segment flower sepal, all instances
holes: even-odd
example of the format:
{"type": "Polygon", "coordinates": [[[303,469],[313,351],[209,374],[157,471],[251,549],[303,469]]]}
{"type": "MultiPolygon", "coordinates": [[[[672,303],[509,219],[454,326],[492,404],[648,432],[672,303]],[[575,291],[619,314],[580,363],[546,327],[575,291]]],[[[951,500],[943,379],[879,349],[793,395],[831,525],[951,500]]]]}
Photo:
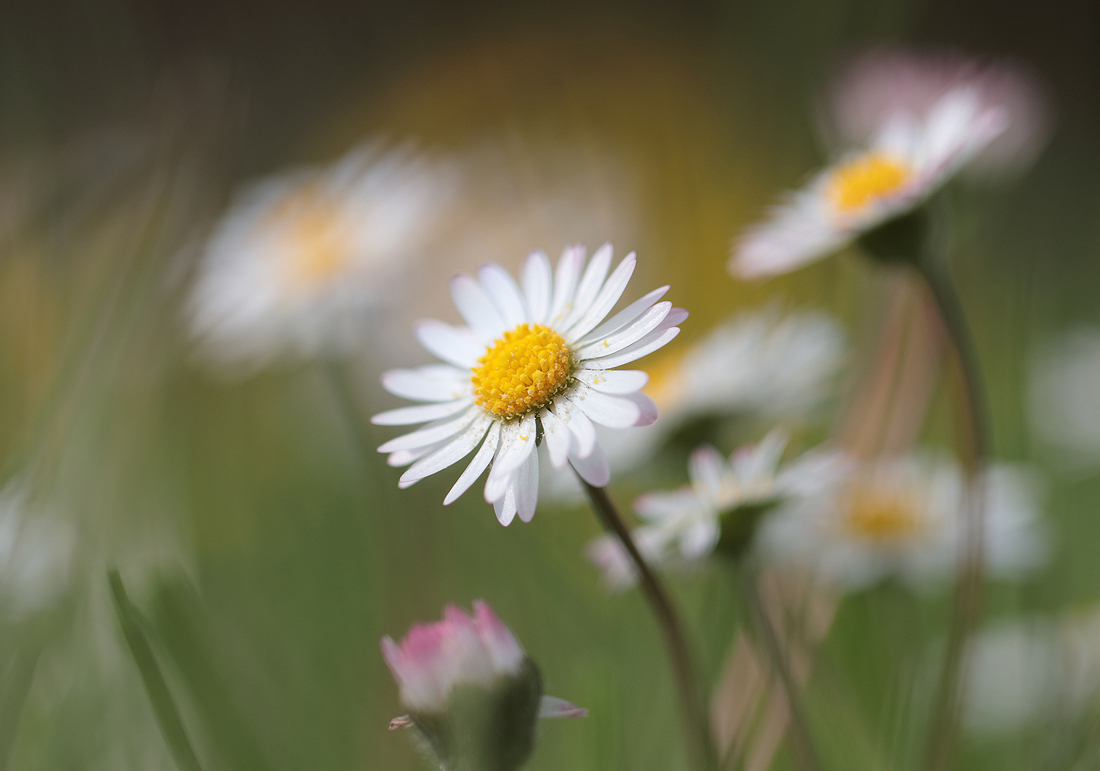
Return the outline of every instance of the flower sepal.
{"type": "Polygon", "coordinates": [[[443,712],[410,712],[406,725],[414,729],[422,747],[444,771],[514,771],[522,767],[533,751],[542,698],[542,681],[538,668],[530,658],[526,658],[517,674],[501,677],[488,689],[475,685],[461,685],[454,688],[443,712]]]}

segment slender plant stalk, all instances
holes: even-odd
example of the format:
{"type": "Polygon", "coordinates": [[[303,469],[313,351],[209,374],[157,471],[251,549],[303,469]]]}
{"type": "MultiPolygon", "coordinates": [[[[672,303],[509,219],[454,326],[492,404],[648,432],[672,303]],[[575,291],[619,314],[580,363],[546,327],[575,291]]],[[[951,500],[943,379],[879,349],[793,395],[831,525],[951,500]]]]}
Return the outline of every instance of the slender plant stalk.
{"type": "Polygon", "coordinates": [[[711,771],[718,768],[716,752],[709,735],[709,721],[697,680],[693,660],[679,616],[667,592],[636,546],[626,525],[604,488],[592,486],[581,478],[595,513],[603,526],[617,537],[629,555],[638,573],[640,587],[663,634],[671,661],[679,697],[687,747],[694,767],[703,771],[711,771]]]}
{"type": "Polygon", "coordinates": [[[802,771],[819,771],[820,767],[798,689],[786,657],[762,600],[756,571],[742,560],[740,566],[740,581],[756,636],[766,655],[773,671],[777,675],[787,703],[790,720],[790,737],[796,762],[802,771]]]}
{"type": "Polygon", "coordinates": [[[966,520],[955,595],[953,617],[946,644],[943,668],[933,709],[926,767],[929,771],[943,771],[951,766],[961,710],[960,688],[967,642],[979,615],[982,597],[985,551],[984,539],[985,515],[983,476],[988,450],[988,409],[975,344],[959,297],[944,264],[929,254],[919,266],[953,346],[963,385],[965,434],[959,435],[960,457],[968,478],[965,502],[966,520]]]}

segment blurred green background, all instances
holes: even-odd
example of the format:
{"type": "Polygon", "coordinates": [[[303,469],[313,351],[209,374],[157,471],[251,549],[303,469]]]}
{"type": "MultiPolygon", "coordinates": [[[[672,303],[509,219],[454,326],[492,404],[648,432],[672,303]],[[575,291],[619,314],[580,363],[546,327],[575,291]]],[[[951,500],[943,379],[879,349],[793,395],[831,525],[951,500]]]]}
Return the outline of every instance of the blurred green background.
{"type": "MultiPolygon", "coordinates": [[[[637,592],[609,598],[581,550],[599,528],[588,510],[543,502],[533,523],[501,528],[476,489],[445,510],[440,503],[454,476],[443,473],[403,492],[372,447],[393,435],[353,422],[320,364],[280,367],[228,383],[192,362],[180,308],[194,251],[241,183],[302,163],[328,163],[365,138],[383,136],[444,154],[488,147],[501,189],[477,203],[467,227],[421,268],[416,314],[456,319],[444,292],[448,276],[492,259],[513,268],[528,251],[609,240],[642,258],[631,292],[670,282],[672,299],[693,313],[668,356],[737,310],[773,303],[828,309],[847,324],[858,346],[867,343],[882,282],[848,255],[762,286],[739,284],[724,272],[731,238],[824,158],[816,110],[827,75],[846,53],[879,42],[945,47],[1023,61],[1047,81],[1056,110],[1056,133],[1034,168],[1005,192],[969,191],[959,215],[953,267],[975,326],[994,408],[996,456],[1049,465],[1030,439],[1025,407],[1029,355],[1035,345],[1071,324],[1100,321],[1100,99],[1100,5],[1088,0],[1046,2],[855,0],[503,3],[198,0],[194,2],[16,0],[0,4],[0,446],[7,480],[21,480],[32,504],[70,520],[77,534],[65,594],[43,610],[3,614],[0,626],[0,769],[175,769],[111,603],[106,571],[118,568],[206,769],[410,769],[424,767],[406,737],[386,731],[400,707],[377,640],[438,616],[443,603],[487,599],[540,664],[548,691],[590,709],[588,720],[546,724],[530,769],[683,769],[672,684],[656,630],[637,592]],[[545,190],[579,201],[562,209],[541,205],[545,190]]],[[[851,597],[842,607],[806,697],[827,768],[915,768],[921,653],[942,634],[948,594],[895,597],[889,585],[851,597]]],[[[1089,607],[1100,598],[1099,475],[1050,467],[1046,510],[1058,536],[1050,567],[1023,585],[991,587],[989,617],[1089,607]]],[[[720,571],[675,581],[710,679],[716,676],[737,623],[737,594],[720,571]]],[[[1064,767],[1067,739],[1042,725],[1007,737],[964,739],[962,768],[1064,767]]],[[[410,349],[356,362],[346,370],[361,418],[397,403],[375,385],[382,365],[428,361],[410,349]]],[[[938,403],[928,437],[946,445],[945,407],[938,403]]],[[[612,485],[622,505],[642,489],[636,478],[612,485]]],[[[662,472],[670,485],[686,476],[678,465],[662,472]]]]}

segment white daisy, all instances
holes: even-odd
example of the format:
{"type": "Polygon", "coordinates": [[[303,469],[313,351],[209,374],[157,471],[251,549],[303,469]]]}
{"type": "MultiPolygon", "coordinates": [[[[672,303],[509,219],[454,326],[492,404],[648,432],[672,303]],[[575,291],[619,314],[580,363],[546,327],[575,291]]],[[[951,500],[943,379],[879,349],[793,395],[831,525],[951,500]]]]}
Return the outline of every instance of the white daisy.
{"type": "MultiPolygon", "coordinates": [[[[955,462],[914,456],[905,458],[873,461],[863,464],[836,493],[785,508],[767,521],[761,534],[765,552],[778,561],[796,564],[816,572],[823,578],[849,590],[861,589],[891,575],[918,587],[954,572],[964,538],[964,476],[955,462]]],[[[1022,468],[999,464],[987,471],[982,485],[985,516],[986,570],[996,577],[1015,577],[1041,564],[1049,549],[1037,504],[1036,479],[1022,468]]]]}
{"type": "MultiPolygon", "coordinates": [[[[764,509],[806,496],[820,495],[833,486],[844,472],[845,462],[838,454],[819,451],[808,453],[780,470],[779,463],[788,441],[787,434],[774,429],[755,446],[747,445],[734,452],[727,461],[715,448],[703,445],[692,454],[689,464],[690,485],[675,491],[649,493],[638,498],[634,504],[635,512],[648,523],[634,530],[633,536],[640,552],[652,563],[670,565],[695,563],[707,556],[724,540],[737,541],[737,547],[745,546],[756,522],[740,522],[735,514],[742,511],[751,520],[764,509]]],[[[602,571],[605,584],[610,590],[621,590],[633,584],[637,578],[634,566],[619,541],[609,534],[593,539],[587,549],[588,558],[602,571]]]]}
{"type": "Polygon", "coordinates": [[[769,221],[749,229],[736,245],[728,269],[739,278],[765,277],[786,273],[830,254],[863,234],[919,206],[962,166],[1006,129],[1008,116],[1004,109],[986,102],[979,88],[964,83],[944,93],[923,113],[899,111],[884,117],[869,145],[849,154],[813,178],[805,189],[792,194],[788,200],[775,209],[769,221]]]}
{"type": "Polygon", "coordinates": [[[396,279],[418,258],[431,226],[443,213],[455,190],[455,176],[450,165],[429,162],[402,149],[384,153],[374,146],[356,150],[330,168],[301,170],[265,180],[242,193],[206,244],[188,306],[192,331],[204,357],[223,368],[256,369],[280,357],[301,359],[325,351],[346,352],[362,335],[370,311],[393,303],[396,279]]]}
{"type": "Polygon", "coordinates": [[[660,300],[669,287],[654,290],[604,322],[624,291],[637,263],[632,252],[608,275],[613,251],[609,243],[598,250],[587,265],[583,246],[565,249],[554,273],[545,254],[534,253],[525,261],[521,286],[499,265],[487,264],[479,270],[477,279],[462,274],[451,280],[451,296],[468,326],[453,326],[436,321],[421,322],[416,331],[420,344],[447,363],[385,373],[381,382],[391,393],[430,404],[393,410],[373,417],[374,424],[399,425],[429,422],[428,426],[381,445],[391,466],[412,465],[399,480],[404,488],[457,462],[482,445],[447,496],[445,505],[460,497],[492,462],[484,492],[502,524],[508,525],[517,513],[524,522],[534,515],[538,491],[538,438],[544,437],[551,465],[561,469],[567,461],[594,487],[608,484],[608,463],[597,442],[593,423],[619,429],[652,423],[658,415],[654,403],[639,391],[649,379],[645,372],[614,370],[668,344],[677,334],[687,312],[660,300]]]}
{"type": "Polygon", "coordinates": [[[69,586],[76,539],[71,527],[59,519],[30,511],[25,487],[20,482],[12,482],[0,491],[0,606],[9,617],[20,618],[47,607],[56,601],[69,586]]]}
{"type": "Polygon", "coordinates": [[[1100,462],[1100,401],[1096,398],[1100,385],[1100,328],[1080,327],[1045,345],[1035,358],[1031,369],[1030,416],[1034,430],[1045,443],[1059,452],[1069,465],[1089,465],[1100,462]]]}

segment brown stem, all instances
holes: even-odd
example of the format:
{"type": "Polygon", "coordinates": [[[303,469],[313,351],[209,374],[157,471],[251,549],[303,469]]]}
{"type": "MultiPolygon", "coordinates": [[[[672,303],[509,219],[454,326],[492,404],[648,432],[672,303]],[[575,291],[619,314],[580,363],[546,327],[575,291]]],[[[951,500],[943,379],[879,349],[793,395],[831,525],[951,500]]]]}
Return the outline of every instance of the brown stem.
{"type": "Polygon", "coordinates": [[[629,555],[638,573],[640,587],[662,631],[671,661],[683,718],[686,743],[693,766],[701,771],[710,771],[718,768],[716,753],[708,733],[709,725],[703,700],[699,689],[692,657],[678,614],[667,592],[637,548],[626,525],[604,488],[592,486],[581,478],[581,482],[585,488],[597,517],[605,528],[615,534],[629,555]]]}

